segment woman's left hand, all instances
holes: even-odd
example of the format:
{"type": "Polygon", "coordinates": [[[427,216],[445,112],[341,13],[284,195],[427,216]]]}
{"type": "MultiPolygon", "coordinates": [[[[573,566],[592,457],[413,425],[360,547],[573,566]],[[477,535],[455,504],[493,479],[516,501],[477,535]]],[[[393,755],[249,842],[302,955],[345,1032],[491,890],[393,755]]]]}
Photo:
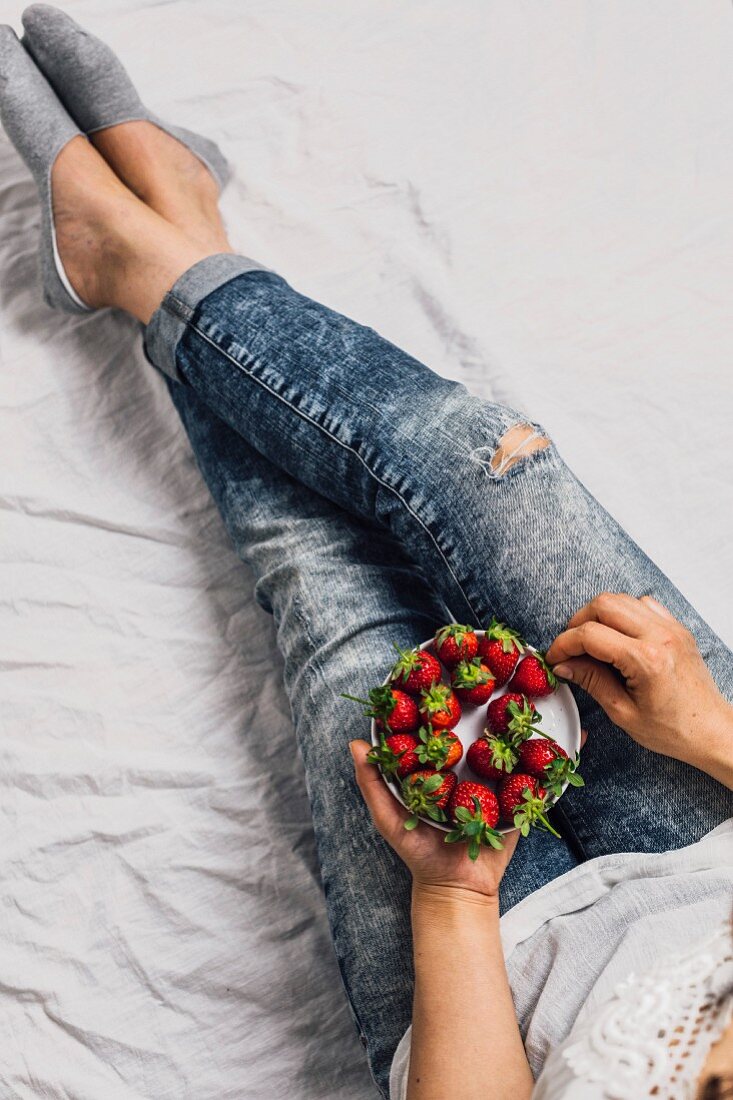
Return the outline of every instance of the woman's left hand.
{"type": "Polygon", "coordinates": [[[414,884],[447,887],[468,890],[490,897],[496,897],[502,877],[515,849],[519,835],[517,829],[504,836],[504,849],[496,850],[488,846],[482,849],[476,862],[468,857],[466,843],[446,844],[444,832],[421,822],[416,829],[406,830],[404,824],[408,814],[386,786],[377,766],[367,762],[366,757],[372,746],[364,740],[355,740],[350,746],[355,766],[356,778],[377,830],[412,872],[414,884]]]}

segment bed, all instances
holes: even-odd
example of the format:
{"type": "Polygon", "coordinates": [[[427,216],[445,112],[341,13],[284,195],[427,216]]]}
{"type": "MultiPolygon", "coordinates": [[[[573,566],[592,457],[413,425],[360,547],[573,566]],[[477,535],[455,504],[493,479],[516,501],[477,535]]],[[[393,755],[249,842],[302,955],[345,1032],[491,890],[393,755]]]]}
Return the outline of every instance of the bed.
{"type": "MultiPolygon", "coordinates": [[[[729,457],[733,416],[733,9],[727,0],[623,0],[608,6],[588,0],[422,0],[418,2],[295,0],[69,0],[67,10],[118,48],[147,100],[160,115],[216,137],[237,169],[223,205],[235,245],[286,276],[297,288],[373,326],[445,374],[528,410],[545,425],[582,479],[678,584],[728,643],[733,643],[733,468],[729,457]]],[[[64,317],[44,307],[35,283],[35,234],[40,212],[28,174],[4,137],[0,139],[0,513],[1,761],[0,1096],[52,1100],[262,1100],[366,1100],[373,1095],[331,954],[305,797],[270,620],[252,601],[250,577],[231,552],[161,381],[143,361],[136,325],[116,314],[64,317]]],[[[22,3],[2,0],[1,18],[18,26],[22,3]]]]}

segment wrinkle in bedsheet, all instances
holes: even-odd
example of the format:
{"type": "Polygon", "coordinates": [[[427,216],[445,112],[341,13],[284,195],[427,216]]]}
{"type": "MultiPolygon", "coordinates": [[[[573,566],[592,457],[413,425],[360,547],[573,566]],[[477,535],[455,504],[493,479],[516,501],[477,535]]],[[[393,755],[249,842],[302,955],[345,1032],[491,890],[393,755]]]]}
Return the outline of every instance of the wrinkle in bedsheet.
{"type": "MultiPolygon", "coordinates": [[[[584,0],[535,5],[469,0],[392,4],[384,0],[247,0],[145,2],[69,0],[67,10],[118,48],[154,110],[218,140],[237,169],[223,206],[234,244],[309,293],[380,331],[441,371],[484,393],[522,405],[544,424],[582,477],[730,642],[733,589],[729,555],[733,493],[727,447],[733,408],[729,367],[733,289],[732,8],[716,0],[600,5],[584,0]]],[[[162,385],[144,361],[135,323],[109,312],[77,319],[51,314],[35,284],[34,237],[40,214],[26,171],[0,137],[0,731],[0,1097],[52,1100],[365,1100],[374,1095],[345,1003],[327,932],[307,803],[270,621],[252,600],[250,575],[233,557],[162,385]]],[[[0,18],[19,27],[21,2],[1,0],[0,18]]]]}

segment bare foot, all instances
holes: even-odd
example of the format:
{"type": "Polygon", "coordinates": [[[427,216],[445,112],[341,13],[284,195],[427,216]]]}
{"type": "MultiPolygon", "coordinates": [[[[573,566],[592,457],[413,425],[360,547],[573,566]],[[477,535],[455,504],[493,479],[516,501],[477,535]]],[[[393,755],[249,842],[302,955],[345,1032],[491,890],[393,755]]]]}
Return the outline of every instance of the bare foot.
{"type": "Polygon", "coordinates": [[[194,241],[217,252],[231,252],[218,208],[219,190],[217,182],[202,161],[184,145],[152,123],[145,121],[133,121],[116,125],[90,135],[90,140],[116,174],[137,197],[166,220],[177,227],[194,241]]]}
{"type": "Polygon", "coordinates": [[[216,243],[198,244],[165,221],[130,192],[85,138],[76,136],[63,148],[52,168],[52,200],[58,252],[71,285],[85,303],[96,308],[112,306],[124,309],[146,323],[179,276],[196,262],[221,250],[216,243]]]}

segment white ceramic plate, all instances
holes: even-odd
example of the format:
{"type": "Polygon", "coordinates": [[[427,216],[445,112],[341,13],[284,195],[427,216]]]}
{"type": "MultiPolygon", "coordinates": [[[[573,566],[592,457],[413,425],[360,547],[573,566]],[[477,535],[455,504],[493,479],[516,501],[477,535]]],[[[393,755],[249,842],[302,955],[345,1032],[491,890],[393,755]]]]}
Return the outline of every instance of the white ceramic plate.
{"type": "MultiPolygon", "coordinates": [[[[573,758],[580,750],[581,734],[580,716],[573,696],[567,685],[561,683],[551,696],[531,699],[541,716],[541,728],[548,734],[573,758]]],[[[486,722],[487,703],[478,707],[463,706],[462,717],[454,729],[463,746],[464,754],[461,760],[453,769],[459,781],[468,780],[491,785],[473,773],[466,763],[466,751],[473,742],[482,735],[486,722]]],[[[383,779],[395,797],[403,805],[399,784],[383,775],[383,779]]],[[[421,817],[423,821],[435,828],[447,832],[452,826],[421,817]]],[[[371,720],[371,740],[374,745],[378,744],[376,722],[371,720]]],[[[503,685],[492,694],[491,700],[509,691],[508,685],[503,685]]],[[[433,638],[421,645],[420,649],[429,649],[434,653],[433,638]]],[[[444,667],[443,683],[450,684],[448,672],[444,667]]],[[[513,831],[511,827],[500,827],[499,832],[506,833],[513,831]]],[[[486,631],[476,630],[477,636],[482,637],[486,631]]],[[[527,646],[525,652],[536,652],[531,646],[527,646]]],[[[390,682],[388,676],[384,683],[390,682]]]]}

